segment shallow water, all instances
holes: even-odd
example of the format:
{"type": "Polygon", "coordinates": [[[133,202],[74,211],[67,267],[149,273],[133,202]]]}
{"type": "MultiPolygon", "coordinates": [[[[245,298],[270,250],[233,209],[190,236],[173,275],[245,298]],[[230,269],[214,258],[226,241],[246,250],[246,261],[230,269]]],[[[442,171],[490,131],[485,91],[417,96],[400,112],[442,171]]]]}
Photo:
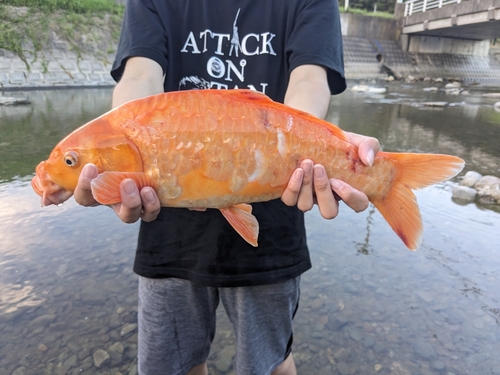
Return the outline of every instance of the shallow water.
{"type": "MultiPolygon", "coordinates": [[[[500,374],[500,244],[500,215],[497,208],[458,204],[452,201],[450,192],[455,180],[416,192],[424,221],[424,241],[418,252],[409,252],[373,207],[358,215],[343,207],[337,220],[324,221],[315,209],[306,216],[313,268],[302,276],[301,303],[295,320],[294,357],[300,374],[500,374]]],[[[136,277],[132,271],[137,225],[122,224],[108,208],[84,209],[70,200],[61,207],[40,208],[39,200],[30,187],[30,180],[36,164],[47,156],[54,144],[72,129],[107,110],[110,104],[110,89],[88,89],[7,93],[29,97],[33,105],[0,108],[0,374],[136,374],[136,277]]],[[[500,90],[492,87],[470,86],[470,96],[456,96],[424,91],[424,85],[393,84],[383,96],[348,92],[332,100],[329,119],[344,129],[378,137],[385,151],[443,152],[462,156],[467,162],[466,169],[500,176],[500,113],[493,109],[494,100],[482,97],[481,92],[500,90]],[[443,108],[425,107],[420,103],[446,101],[452,104],[443,108]]],[[[230,374],[234,345],[230,326],[224,313],[219,311],[218,329],[209,361],[210,374],[230,374]]]]}

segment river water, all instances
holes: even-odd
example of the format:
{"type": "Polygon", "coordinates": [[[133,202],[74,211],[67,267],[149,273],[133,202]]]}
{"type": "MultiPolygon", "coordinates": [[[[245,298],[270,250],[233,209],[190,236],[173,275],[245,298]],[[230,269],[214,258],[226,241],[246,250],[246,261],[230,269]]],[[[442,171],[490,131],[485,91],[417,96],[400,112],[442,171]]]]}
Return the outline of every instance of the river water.
{"type": "MultiPolygon", "coordinates": [[[[357,215],[344,206],[339,217],[332,221],[322,220],[316,209],[307,214],[307,225],[313,268],[302,276],[300,309],[296,316],[293,351],[299,374],[444,374],[500,374],[500,219],[498,207],[455,203],[451,197],[451,189],[467,169],[500,177],[500,114],[492,107],[496,100],[482,96],[484,92],[499,92],[500,88],[481,85],[467,87],[470,94],[457,96],[428,91],[423,84],[390,84],[386,94],[363,94],[350,91],[333,98],[328,119],[347,130],[377,137],[386,151],[436,152],[453,154],[466,159],[466,168],[457,179],[416,192],[424,222],[424,237],[422,247],[415,252],[408,251],[373,207],[357,215]],[[445,108],[422,106],[423,102],[447,101],[445,108]]],[[[41,208],[39,199],[31,189],[30,180],[38,162],[45,159],[54,145],[71,130],[106,111],[110,105],[110,89],[83,89],[7,93],[30,98],[32,105],[0,108],[0,374],[136,374],[137,332],[137,277],[132,271],[137,224],[123,225],[107,207],[81,208],[72,199],[62,206],[41,208]]],[[[218,328],[209,360],[210,374],[233,374],[231,361],[235,348],[230,323],[220,308],[218,328]]]]}

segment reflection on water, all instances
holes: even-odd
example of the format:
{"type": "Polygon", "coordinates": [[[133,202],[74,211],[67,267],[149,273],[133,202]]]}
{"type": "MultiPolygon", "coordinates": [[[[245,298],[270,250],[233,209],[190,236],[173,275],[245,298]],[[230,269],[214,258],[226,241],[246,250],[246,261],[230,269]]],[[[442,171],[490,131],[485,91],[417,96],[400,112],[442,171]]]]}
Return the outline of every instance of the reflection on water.
{"type": "MultiPolygon", "coordinates": [[[[338,220],[324,221],[315,210],[307,215],[308,236],[314,268],[302,276],[301,306],[295,320],[294,355],[300,374],[500,374],[500,328],[500,218],[497,212],[470,204],[462,207],[451,200],[453,181],[416,192],[424,221],[424,242],[417,252],[408,251],[373,207],[357,215],[344,207],[338,220]]],[[[40,208],[39,198],[32,192],[29,182],[36,164],[47,156],[54,144],[72,129],[108,110],[111,91],[104,89],[22,92],[34,103],[25,107],[0,107],[0,374],[136,374],[136,277],[131,270],[137,226],[122,224],[110,210],[104,207],[85,209],[70,201],[59,207],[40,208]]],[[[476,170],[484,174],[500,175],[500,114],[494,110],[492,99],[483,98],[472,89],[470,96],[453,97],[422,91],[423,86],[391,85],[387,94],[374,96],[346,93],[333,99],[329,119],[346,129],[380,138],[384,150],[451,153],[463,157],[467,163],[466,170],[476,170]],[[457,104],[435,109],[419,106],[420,102],[445,100],[457,104]]],[[[209,362],[211,374],[232,374],[231,360],[235,348],[230,326],[224,313],[219,311],[218,329],[209,362]]]]}

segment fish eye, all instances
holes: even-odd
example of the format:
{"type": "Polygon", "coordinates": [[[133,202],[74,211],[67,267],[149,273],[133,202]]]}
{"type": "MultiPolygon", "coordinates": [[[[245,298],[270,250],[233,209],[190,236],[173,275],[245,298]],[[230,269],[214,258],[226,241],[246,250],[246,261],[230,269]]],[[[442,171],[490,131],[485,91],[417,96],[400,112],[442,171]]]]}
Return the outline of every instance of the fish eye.
{"type": "Polygon", "coordinates": [[[64,161],[66,165],[70,167],[74,167],[77,165],[78,161],[78,156],[76,152],[74,151],[68,151],[64,156],[64,161]]]}

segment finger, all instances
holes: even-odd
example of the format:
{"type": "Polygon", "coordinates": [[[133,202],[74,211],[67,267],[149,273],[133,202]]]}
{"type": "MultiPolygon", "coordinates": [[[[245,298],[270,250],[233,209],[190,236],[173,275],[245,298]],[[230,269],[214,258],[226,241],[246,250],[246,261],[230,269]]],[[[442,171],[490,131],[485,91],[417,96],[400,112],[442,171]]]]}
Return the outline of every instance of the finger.
{"type": "Polygon", "coordinates": [[[140,195],[142,199],[143,211],[141,217],[144,221],[148,222],[152,221],[156,219],[160,211],[161,207],[159,199],[156,193],[153,188],[149,187],[145,187],[140,191],[140,195]]]}
{"type": "Polygon", "coordinates": [[[298,198],[302,184],[303,177],[304,173],[303,169],[297,168],[293,173],[288,183],[287,187],[281,196],[281,200],[288,206],[296,206],[298,198]]]}
{"type": "Polygon", "coordinates": [[[313,184],[313,163],[310,159],[306,159],[301,163],[301,167],[303,171],[303,176],[302,183],[298,197],[297,202],[297,206],[301,211],[305,212],[311,210],[314,205],[313,184]]]}
{"type": "Polygon", "coordinates": [[[116,204],[111,206],[117,214],[122,221],[126,223],[133,223],[137,221],[141,216],[142,212],[142,202],[140,194],[137,186],[135,182],[131,179],[126,178],[120,184],[121,203],[116,204]]]}
{"type": "Polygon", "coordinates": [[[377,139],[370,137],[361,142],[358,149],[358,155],[361,160],[364,164],[368,166],[372,166],[377,152],[380,151],[380,145],[377,139]]]}
{"type": "Polygon", "coordinates": [[[91,206],[99,204],[94,198],[91,191],[91,181],[97,177],[98,173],[97,167],[93,164],[86,164],[82,169],[78,182],[77,186],[74,192],[74,198],[77,203],[83,206],[91,206]]]}
{"type": "Polygon", "coordinates": [[[42,199],[42,206],[57,205],[59,205],[63,203],[70,198],[73,194],[72,192],[65,190],[61,190],[49,196],[44,196],[42,199]]]}
{"type": "Polygon", "coordinates": [[[368,166],[373,165],[376,153],[380,151],[380,144],[378,139],[349,132],[345,132],[351,143],[358,147],[358,155],[363,163],[368,166]]]}
{"type": "Polygon", "coordinates": [[[330,182],[328,178],[324,167],[320,164],[316,164],[313,171],[314,173],[314,189],[319,210],[323,218],[327,219],[331,219],[335,218],[338,214],[338,210],[339,206],[337,201],[331,188],[330,182]]]}
{"type": "Polygon", "coordinates": [[[335,179],[331,179],[330,182],[331,187],[335,192],[344,202],[348,206],[356,212],[362,212],[368,207],[369,203],[368,197],[362,192],[354,188],[348,184],[340,180],[335,179]]]}

